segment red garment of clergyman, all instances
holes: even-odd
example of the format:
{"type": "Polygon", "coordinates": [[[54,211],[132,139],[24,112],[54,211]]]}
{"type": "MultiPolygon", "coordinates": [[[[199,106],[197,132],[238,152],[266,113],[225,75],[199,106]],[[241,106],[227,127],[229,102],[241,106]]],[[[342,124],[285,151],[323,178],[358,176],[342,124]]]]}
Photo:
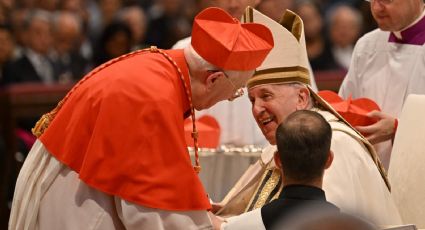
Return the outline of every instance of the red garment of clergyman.
{"type": "MultiPolygon", "coordinates": [[[[40,139],[47,149],[60,161],[78,173],[81,180],[90,186],[108,194],[117,196],[139,205],[166,210],[207,210],[211,207],[205,191],[192,166],[184,135],[184,114],[190,108],[183,84],[176,69],[162,54],[145,52],[134,55],[115,62],[96,73],[75,89],[40,139]]],[[[187,85],[191,87],[185,58],[182,50],[164,51],[169,54],[182,71],[187,85]]]]}

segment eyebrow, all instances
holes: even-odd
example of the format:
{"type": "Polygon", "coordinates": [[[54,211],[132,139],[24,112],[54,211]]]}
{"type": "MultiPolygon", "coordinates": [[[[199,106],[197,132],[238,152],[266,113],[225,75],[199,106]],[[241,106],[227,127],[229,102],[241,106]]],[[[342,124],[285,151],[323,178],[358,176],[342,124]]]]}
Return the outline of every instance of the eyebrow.
{"type": "Polygon", "coordinates": [[[260,88],[260,93],[271,93],[272,91],[266,88],[262,88],[261,90],[260,88]]]}

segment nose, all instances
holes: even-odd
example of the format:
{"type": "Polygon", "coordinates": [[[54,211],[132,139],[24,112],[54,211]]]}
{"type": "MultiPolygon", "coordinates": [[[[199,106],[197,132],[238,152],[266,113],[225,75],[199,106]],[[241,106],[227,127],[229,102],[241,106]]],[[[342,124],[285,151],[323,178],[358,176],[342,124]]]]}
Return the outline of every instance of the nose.
{"type": "Polygon", "coordinates": [[[265,111],[265,109],[261,101],[259,100],[255,100],[252,105],[252,111],[253,115],[255,118],[261,114],[261,113],[265,111]]]}

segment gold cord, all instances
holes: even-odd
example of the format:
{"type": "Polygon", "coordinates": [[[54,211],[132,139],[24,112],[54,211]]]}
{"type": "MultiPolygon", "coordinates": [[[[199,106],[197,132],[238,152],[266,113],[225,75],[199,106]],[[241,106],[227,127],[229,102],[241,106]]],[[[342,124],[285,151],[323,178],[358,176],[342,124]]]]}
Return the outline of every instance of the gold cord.
{"type": "Polygon", "coordinates": [[[176,69],[183,83],[184,89],[189,102],[191,113],[192,122],[193,126],[192,137],[194,141],[195,159],[195,163],[194,170],[198,173],[200,172],[201,168],[199,161],[198,148],[198,134],[195,123],[195,114],[191,96],[190,95],[189,87],[187,85],[184,79],[184,76],[182,72],[175,61],[167,54],[163,50],[159,49],[155,46],[150,46],[152,47],[135,51],[111,60],[101,65],[92,71],[76,84],[58,104],[53,110],[43,115],[37,122],[35,126],[32,130],[32,132],[36,137],[40,137],[48,127],[56,115],[63,105],[68,99],[73,92],[83,83],[101,70],[115,63],[128,57],[137,55],[137,54],[145,52],[158,53],[162,54],[176,69]]]}

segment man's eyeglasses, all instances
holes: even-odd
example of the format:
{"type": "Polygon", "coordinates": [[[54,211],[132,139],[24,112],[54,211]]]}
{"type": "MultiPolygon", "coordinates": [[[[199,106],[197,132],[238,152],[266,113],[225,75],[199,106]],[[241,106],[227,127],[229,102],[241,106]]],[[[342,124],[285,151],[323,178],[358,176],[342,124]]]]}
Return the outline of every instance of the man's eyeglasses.
{"type": "Polygon", "coordinates": [[[244,91],[242,87],[241,88],[237,88],[233,82],[230,78],[224,71],[220,70],[207,70],[207,72],[211,73],[220,72],[218,71],[223,72],[223,73],[234,89],[234,93],[229,99],[228,97],[228,101],[232,101],[239,97],[243,96],[244,95],[244,91]]]}
{"type": "Polygon", "coordinates": [[[365,0],[372,3],[376,1],[381,4],[383,5],[387,5],[391,4],[394,0],[365,0]]]}

